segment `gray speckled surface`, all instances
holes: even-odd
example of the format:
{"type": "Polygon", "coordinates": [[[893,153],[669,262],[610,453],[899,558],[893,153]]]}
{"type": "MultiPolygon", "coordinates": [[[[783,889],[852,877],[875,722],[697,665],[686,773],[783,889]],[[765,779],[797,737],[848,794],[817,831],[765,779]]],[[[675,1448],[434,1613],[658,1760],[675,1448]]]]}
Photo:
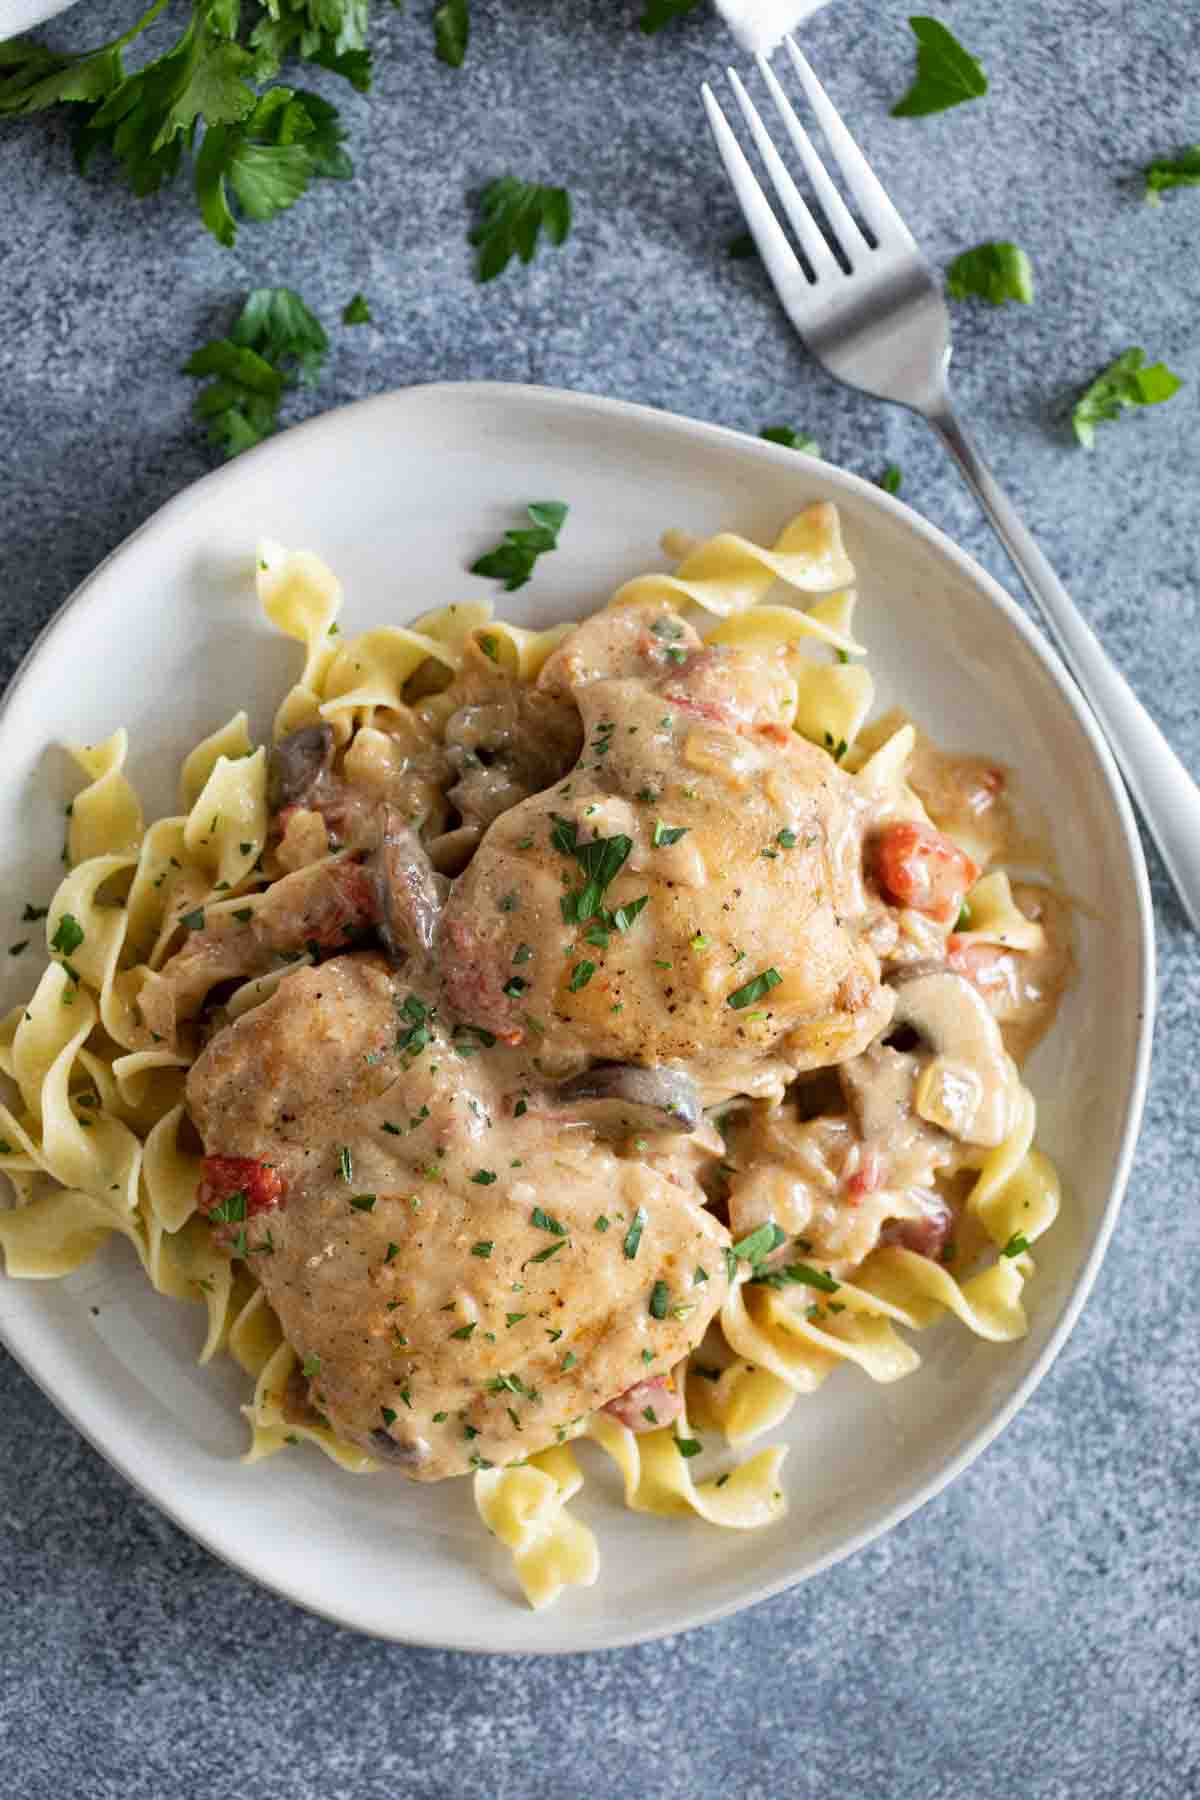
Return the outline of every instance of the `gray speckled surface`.
{"type": "MultiPolygon", "coordinates": [[[[388,1648],[311,1619],[216,1563],[131,1492],[8,1360],[1,1365],[0,1787],[23,1800],[234,1796],[248,1800],[487,1795],[855,1793],[985,1797],[1195,1793],[1200,1782],[1200,1359],[1196,1294],[1200,957],[1154,865],[1162,1004],[1148,1113],[1126,1206],[1097,1288],[1069,1346],[1026,1410],[969,1473],[905,1525],[817,1583],[710,1629],[640,1649],[549,1664],[388,1648]]],[[[695,86],[729,56],[729,39],[707,13],[652,41],[634,31],[635,4],[475,0],[475,41],[461,75],[432,60],[425,3],[383,18],[377,94],[345,100],[361,171],[223,251],[197,227],[183,193],[136,204],[101,174],[87,187],[72,172],[64,131],[38,122],[0,127],[0,671],[7,674],[54,606],[131,528],[208,466],[178,367],[191,345],[225,325],[247,285],[290,280],[331,324],[356,288],[372,297],[375,327],[336,335],[326,381],[291,414],[431,377],[505,377],[620,395],[750,429],[786,419],[817,434],[828,455],[870,475],[901,462],[905,496],[1008,582],[1008,573],[972,502],[919,422],[839,390],[803,359],[755,267],[721,254],[738,223],[701,128],[695,86]],[[464,194],[504,168],[571,186],[578,222],[568,248],[481,290],[471,281],[464,194]]],[[[957,311],[957,379],[965,413],[1047,551],[1194,770],[1200,763],[1200,516],[1196,446],[1198,193],[1180,193],[1157,213],[1139,204],[1136,171],[1148,157],[1199,137],[1200,15],[1136,0],[960,0],[941,10],[992,77],[989,100],[919,123],[888,118],[912,66],[903,8],[837,0],[807,28],[808,48],[922,242],[937,260],[985,236],[1014,236],[1033,254],[1040,290],[1032,310],[957,311]],[[1106,430],[1093,458],[1071,447],[1061,411],[1073,388],[1132,341],[1169,361],[1190,383],[1170,406],[1106,430]]],[[[132,0],[94,0],[53,28],[62,43],[114,33],[134,15],[132,0]]]]}

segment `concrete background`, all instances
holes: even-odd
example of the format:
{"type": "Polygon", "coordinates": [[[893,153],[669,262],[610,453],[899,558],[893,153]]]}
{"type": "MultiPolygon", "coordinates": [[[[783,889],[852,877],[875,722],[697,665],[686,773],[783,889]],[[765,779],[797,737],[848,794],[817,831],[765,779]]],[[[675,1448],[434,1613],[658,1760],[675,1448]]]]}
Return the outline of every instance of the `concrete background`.
{"type": "MultiPolygon", "coordinates": [[[[1161,1001],[1154,1083],[1126,1209],[1083,1323],[1031,1404],[967,1475],[912,1520],[818,1582],[712,1628],[641,1649],[560,1661],[482,1659],[380,1646],[307,1617],[219,1565],[139,1500],[8,1361],[0,1365],[0,1758],[13,1799],[508,1797],[785,1795],[1182,1797],[1200,1784],[1200,1359],[1196,1294],[1200,956],[1152,858],[1159,932],[1161,1001]]],[[[707,10],[651,40],[637,32],[635,0],[475,0],[472,50],[459,74],[433,60],[427,0],[400,14],[378,4],[379,81],[369,100],[303,76],[342,105],[359,171],[223,250],[201,230],[184,189],[137,203],[101,168],[81,182],[62,125],[39,119],[0,126],[0,676],[79,579],[157,506],[210,466],[179,365],[202,339],[227,328],[248,286],[292,283],[329,325],[336,344],[320,389],[291,401],[287,417],[428,378],[506,377],[619,395],[750,430],[785,421],[814,433],[829,457],[870,475],[900,463],[906,497],[1012,585],[973,503],[921,422],[839,389],[804,359],[755,265],[723,254],[739,223],[706,138],[695,90],[731,56],[731,40],[707,10]],[[570,187],[578,221],[568,246],[481,289],[472,281],[467,194],[505,170],[570,187]],[[340,308],[358,288],[372,300],[374,327],[342,332],[340,308]]],[[[1140,203],[1139,167],[1199,137],[1200,13],[1133,0],[955,0],[938,13],[986,66],[989,98],[921,122],[889,118],[914,63],[903,7],[837,0],[805,29],[806,48],[934,261],[987,237],[1013,237],[1033,256],[1039,291],[1031,309],[955,309],[960,402],[1007,487],[1106,642],[1194,770],[1200,765],[1198,420],[1200,192],[1178,192],[1157,212],[1140,203]],[[1092,457],[1073,446],[1064,417],[1074,390],[1133,342],[1188,380],[1172,404],[1104,429],[1092,457]]],[[[114,35],[135,17],[134,0],[95,0],[56,22],[49,41],[74,46],[114,35]]]]}

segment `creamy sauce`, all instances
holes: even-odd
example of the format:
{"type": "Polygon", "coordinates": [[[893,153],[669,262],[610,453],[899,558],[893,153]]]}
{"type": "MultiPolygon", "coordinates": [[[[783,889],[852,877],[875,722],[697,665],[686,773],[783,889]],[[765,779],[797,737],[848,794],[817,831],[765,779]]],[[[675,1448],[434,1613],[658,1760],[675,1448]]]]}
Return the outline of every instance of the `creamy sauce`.
{"type": "Polygon", "coordinates": [[[476,1055],[474,1042],[431,1018],[428,1041],[417,1051],[396,1046],[411,1032],[411,989],[374,956],[354,955],[295,971],[269,1000],[215,1038],[188,1077],[189,1108],[206,1144],[269,1163],[283,1179],[287,1203],[246,1223],[248,1261],[309,1372],[309,1398],[342,1435],[394,1460],[414,1478],[435,1479],[535,1452],[637,1380],[668,1373],[702,1335],[725,1293],[724,1229],[705,1208],[702,1190],[675,1171],[670,1179],[638,1157],[617,1155],[585,1128],[535,1102],[538,1074],[518,1051],[476,1055]]]}
{"type": "MultiPolygon", "coordinates": [[[[884,890],[879,851],[889,832],[907,832],[910,857],[936,855],[939,881],[970,865],[952,843],[912,851],[912,831],[891,797],[870,791],[780,722],[787,682],[782,653],[708,648],[662,603],[606,611],[587,621],[549,659],[536,687],[502,675],[480,652],[451,687],[377,720],[306,782],[298,761],[264,867],[271,884],[237,911],[214,915],[148,983],[141,1002],[148,1035],[195,1051],[188,1107],[210,1156],[268,1166],[282,1200],[219,1230],[265,1289],[304,1370],[289,1404],[316,1409],[343,1435],[421,1480],[506,1463],[560,1440],[597,1406],[616,1404],[620,1417],[655,1423],[653,1401],[640,1404],[698,1346],[728,1287],[729,1243],[774,1220],[785,1236],[775,1261],[810,1257],[840,1274],[888,1241],[949,1259],[957,1238],[958,1170],[1008,1131],[1018,1097],[1013,1056],[1025,1053],[1052,1018],[1072,968],[1067,907],[1046,889],[1018,886],[1014,899],[1043,929],[1034,951],[959,941],[958,904],[925,907],[884,890]],[[256,976],[279,984],[270,998],[230,1021],[222,1011],[228,983],[256,976]],[[726,1109],[722,1143],[699,1104],[726,1109]]],[[[1028,856],[1034,841],[1002,766],[917,743],[910,784],[928,814],[983,866],[1028,856]]]]}

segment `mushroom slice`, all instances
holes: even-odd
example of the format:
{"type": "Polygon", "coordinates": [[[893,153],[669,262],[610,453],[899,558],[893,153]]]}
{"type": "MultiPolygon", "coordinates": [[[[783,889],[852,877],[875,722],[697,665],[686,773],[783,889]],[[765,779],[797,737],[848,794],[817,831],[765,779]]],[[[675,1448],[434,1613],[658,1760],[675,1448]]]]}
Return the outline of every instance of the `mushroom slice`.
{"type": "Polygon", "coordinates": [[[383,809],[381,840],[368,865],[379,899],[381,916],[379,929],[390,958],[395,964],[429,954],[433,948],[447,883],[434,872],[425,849],[412,827],[392,808],[383,809]]]}
{"type": "Polygon", "coordinates": [[[699,1092],[691,1076],[670,1067],[648,1068],[622,1063],[599,1063],[562,1084],[552,1095],[555,1106],[606,1135],[665,1130],[683,1133],[695,1131],[702,1117],[699,1092]]]}
{"type": "Polygon", "coordinates": [[[908,1025],[932,1056],[922,1057],[912,1100],[918,1114],[961,1141],[991,1148],[1001,1143],[1011,1127],[1017,1084],[1014,1065],[1005,1050],[999,1028],[983,996],[966,978],[944,968],[919,964],[895,977],[896,1005],[890,1029],[908,1025]]]}
{"type": "Polygon", "coordinates": [[[291,733],[273,746],[269,757],[267,790],[269,807],[276,812],[303,800],[331,768],[334,754],[334,734],[330,725],[323,724],[306,726],[291,733]]]}
{"type": "Polygon", "coordinates": [[[430,1446],[426,1440],[418,1436],[407,1442],[400,1441],[387,1430],[379,1426],[369,1433],[369,1448],[372,1454],[391,1465],[410,1472],[418,1468],[430,1456],[430,1446]]]}

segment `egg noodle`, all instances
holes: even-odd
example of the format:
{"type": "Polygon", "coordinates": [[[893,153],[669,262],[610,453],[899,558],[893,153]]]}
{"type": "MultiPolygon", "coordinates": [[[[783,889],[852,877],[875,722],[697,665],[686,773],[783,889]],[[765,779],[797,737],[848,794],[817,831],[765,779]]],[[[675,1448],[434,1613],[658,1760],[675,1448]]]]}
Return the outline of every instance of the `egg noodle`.
{"type": "MultiPolygon", "coordinates": [[[[49,961],[30,997],[0,1024],[0,1067],[10,1080],[10,1105],[0,1105],[0,1161],[15,1203],[0,1214],[0,1233],[9,1277],[61,1277],[81,1267],[113,1236],[126,1237],[158,1292],[201,1304],[207,1319],[199,1361],[227,1351],[256,1384],[247,1407],[251,1463],[306,1440],[353,1473],[379,1466],[319,1418],[296,1420],[284,1406],[297,1358],[248,1263],[222,1248],[195,1203],[203,1165],[184,1107],[189,1058],[171,1039],[148,1032],[141,1006],[191,926],[237,913],[269,884],[261,863],[269,841],[268,748],[253,744],[242,712],[193,749],[181,768],[177,814],[148,823],[126,772],[127,733],[70,751],[84,780],[70,810],[67,867],[45,919],[49,961]]],[[[692,1478],[694,1431],[713,1431],[738,1448],[780,1424],[799,1395],[812,1393],[841,1362],[853,1363],[879,1383],[909,1375],[921,1361],[909,1338],[951,1313],[980,1338],[1009,1342],[1027,1331],[1022,1292],[1036,1268],[1029,1249],[1056,1218],[1060,1188],[1052,1165],[1034,1148],[1035,1102],[1021,1087],[1009,1133],[997,1148],[965,1149],[955,1168],[974,1250],[963,1274],[897,1243],[873,1248],[849,1275],[808,1285],[763,1280],[741,1261],[708,1339],[690,1357],[683,1414],[667,1427],[636,1434],[607,1410],[574,1422],[548,1450],[474,1475],[475,1504],[486,1527],[511,1551],[518,1580],[535,1608],[597,1577],[597,1542],[568,1508],[583,1479],[570,1440],[589,1436],[617,1464],[630,1508],[746,1531],[783,1515],[782,1447],[764,1448],[701,1479],[692,1478]]],[[[708,621],[706,643],[783,650],[785,723],[834,755],[860,788],[891,791],[893,817],[923,821],[928,815],[906,777],[917,734],[907,722],[877,742],[863,734],[874,692],[853,627],[855,596],[835,509],[822,503],[799,514],[768,549],[726,532],[690,547],[673,573],[639,576],[614,595],[616,608],[659,599],[708,621]]],[[[274,718],[275,740],[311,723],[327,723],[347,756],[372,754],[416,691],[430,697],[461,669],[468,646],[481,644],[499,671],[531,682],[572,625],[531,632],[494,617],[490,602],[471,601],[345,639],[337,633],[341,586],[315,554],[266,545],[259,555],[256,589],[267,619],[301,646],[304,666],[274,718]]],[[[1041,928],[1016,906],[1007,875],[992,870],[970,892],[961,943],[1035,949],[1041,928]]],[[[232,1020],[269,998],[294,963],[244,982],[224,1004],[232,1020]]]]}

